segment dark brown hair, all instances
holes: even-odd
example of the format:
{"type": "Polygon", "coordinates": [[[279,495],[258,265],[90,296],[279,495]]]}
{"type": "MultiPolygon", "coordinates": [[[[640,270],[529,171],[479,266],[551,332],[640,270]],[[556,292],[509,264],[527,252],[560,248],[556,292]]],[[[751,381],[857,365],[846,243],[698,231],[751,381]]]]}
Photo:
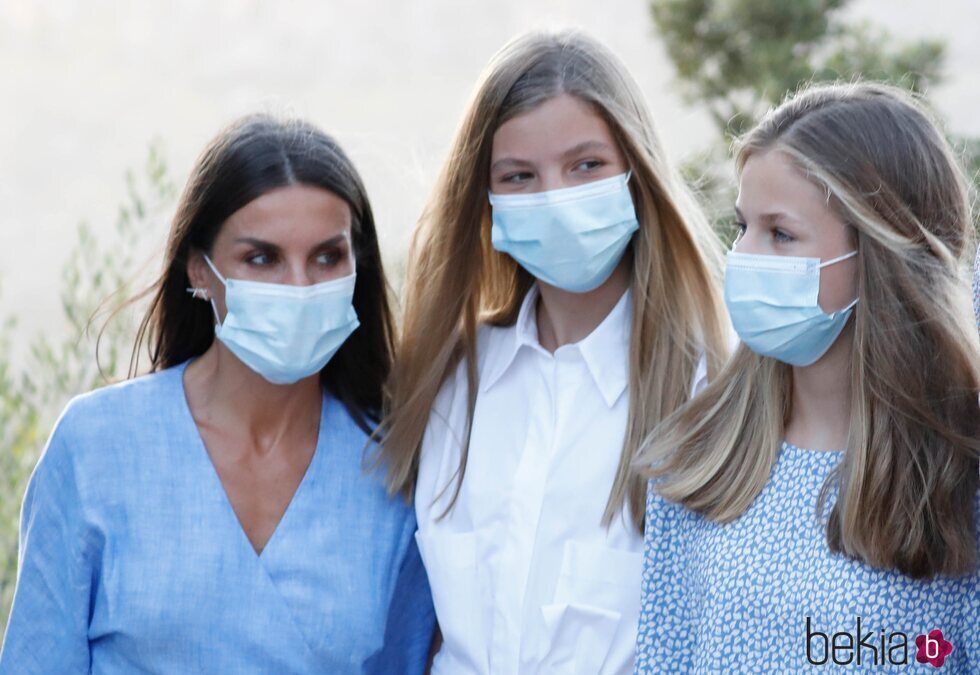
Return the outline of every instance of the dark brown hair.
{"type": "Polygon", "coordinates": [[[280,120],[268,115],[251,115],[238,120],[220,132],[203,151],[191,173],[177,207],[166,250],[164,272],[151,289],[152,300],[138,330],[133,361],[146,343],[153,371],[169,368],[204,353],[214,341],[214,317],[210,305],[195,300],[185,291],[190,285],[187,270],[189,255],[194,251],[209,252],[222,226],[231,215],[255,199],[275,189],[294,184],[322,188],[344,199],[352,212],[352,244],[357,263],[357,278],[353,302],[360,324],[320,373],[322,386],[341,401],[361,428],[370,434],[382,408],[383,386],[391,367],[394,329],[373,214],[362,182],[354,166],[333,138],[302,120],[280,120]]]}

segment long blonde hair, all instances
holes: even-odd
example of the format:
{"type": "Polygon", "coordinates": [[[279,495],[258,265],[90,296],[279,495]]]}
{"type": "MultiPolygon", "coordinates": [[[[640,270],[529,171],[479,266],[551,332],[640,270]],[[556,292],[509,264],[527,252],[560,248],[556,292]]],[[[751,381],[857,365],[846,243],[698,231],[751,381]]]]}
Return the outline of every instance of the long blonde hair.
{"type": "MultiPolygon", "coordinates": [[[[777,149],[793,160],[803,175],[827,191],[829,203],[853,230],[858,245],[858,303],[855,309],[849,373],[852,396],[848,445],[840,466],[825,484],[816,508],[822,513],[834,486],[838,491],[826,527],[829,548],[878,567],[896,569],[915,578],[976,570],[977,556],[974,525],[980,451],[980,341],[973,325],[963,264],[972,233],[968,185],[940,132],[923,107],[903,91],[874,83],[812,87],[794,96],[766,116],[739,144],[736,163],[739,172],[750,156],[777,149]]],[[[729,522],[744,512],[767,483],[790,412],[792,368],[741,346],[717,379],[649,436],[637,465],[657,480],[658,493],[718,522],[729,522]]]]}
{"type": "MultiPolygon", "coordinates": [[[[560,94],[569,94],[592,105],[609,126],[633,171],[631,186],[640,228],[632,240],[633,319],[630,355],[630,410],[623,452],[602,522],[607,526],[628,501],[633,522],[642,530],[646,483],[630,467],[638,445],[654,425],[688,399],[697,359],[704,349],[710,374],[719,371],[726,355],[726,320],[720,294],[722,249],[692,197],[666,159],[637,86],[617,58],[598,42],[577,32],[526,34],[511,41],[494,56],[484,73],[458,131],[447,160],[414,235],[407,277],[404,326],[390,385],[383,448],[390,490],[411,496],[417,472],[420,446],[433,402],[442,383],[464,358],[468,382],[469,425],[477,392],[476,341],[478,324],[512,325],[533,278],[506,255],[492,249],[487,193],[493,133],[505,122],[560,94]]],[[[465,474],[467,449],[464,443],[453,499],[454,503],[465,474]]]]}

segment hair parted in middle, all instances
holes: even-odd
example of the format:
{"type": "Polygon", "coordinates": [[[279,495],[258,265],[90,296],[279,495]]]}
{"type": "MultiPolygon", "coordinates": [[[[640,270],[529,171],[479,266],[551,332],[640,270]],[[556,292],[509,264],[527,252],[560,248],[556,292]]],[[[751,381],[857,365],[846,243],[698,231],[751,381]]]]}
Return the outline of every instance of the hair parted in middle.
{"type": "MultiPolygon", "coordinates": [[[[706,354],[709,376],[718,373],[727,355],[729,329],[720,290],[724,250],[687,187],[666,158],[641,93],[623,64],[605,46],[580,32],[534,33],[517,36],[493,57],[480,80],[414,236],[406,281],[404,326],[389,387],[384,429],[383,456],[388,469],[388,489],[411,496],[416,477],[421,442],[434,400],[443,382],[459,367],[466,368],[470,423],[477,397],[476,341],[479,324],[513,325],[533,278],[510,257],[493,249],[488,194],[493,135],[503,123],[560,95],[570,95],[592,107],[606,121],[632,172],[631,190],[640,227],[627,253],[631,258],[632,318],[629,360],[629,415],[621,459],[602,522],[607,525],[627,507],[632,522],[642,531],[646,483],[630,466],[640,444],[654,426],[688,399],[699,355],[706,354]]],[[[455,476],[454,503],[466,471],[468,430],[462,440],[461,464],[455,476]]]]}

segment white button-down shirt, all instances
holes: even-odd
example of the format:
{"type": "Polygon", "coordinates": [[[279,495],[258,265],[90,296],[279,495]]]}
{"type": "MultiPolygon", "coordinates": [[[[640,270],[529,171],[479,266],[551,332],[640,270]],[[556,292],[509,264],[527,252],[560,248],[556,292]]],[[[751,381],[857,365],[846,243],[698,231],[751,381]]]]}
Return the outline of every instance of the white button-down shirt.
{"type": "MultiPolygon", "coordinates": [[[[470,674],[566,673],[597,675],[632,673],[639,607],[643,540],[624,511],[607,529],[601,522],[623,448],[629,407],[628,369],[631,310],[629,290],[590,336],[550,353],[539,345],[535,314],[538,291],[535,285],[524,300],[515,326],[480,328],[477,349],[479,385],[464,481],[455,507],[440,519],[453,494],[465,433],[467,394],[465,366],[460,365],[439,392],[424,436],[417,489],[418,542],[427,569],[444,642],[434,661],[433,673],[447,675],[470,674]]],[[[704,382],[705,370],[703,359],[695,379],[695,390],[704,382]]]]}

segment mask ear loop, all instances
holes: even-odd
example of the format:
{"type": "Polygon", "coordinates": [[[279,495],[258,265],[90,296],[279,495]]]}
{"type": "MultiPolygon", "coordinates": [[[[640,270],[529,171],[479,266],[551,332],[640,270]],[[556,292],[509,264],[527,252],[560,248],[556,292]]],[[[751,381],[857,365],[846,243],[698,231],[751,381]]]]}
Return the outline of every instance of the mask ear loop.
{"type": "MultiPolygon", "coordinates": [[[[825,267],[858,255],[858,250],[853,251],[829,260],[818,265],[818,269],[821,269],[825,267]]],[[[846,312],[853,308],[858,302],[859,298],[855,298],[848,306],[836,311],[841,312],[846,312]]]]}
{"type": "Polygon", "coordinates": [[[818,269],[821,269],[825,267],[858,255],[858,251],[856,250],[850,252],[827,261],[823,262],[818,265],[818,269]]]}
{"type": "MultiPolygon", "coordinates": [[[[207,254],[203,254],[204,259],[212,271],[223,285],[227,288],[227,283],[225,278],[217,269],[207,254]]],[[[220,328],[221,322],[216,305],[213,297],[208,297],[214,314],[216,326],[220,328]]]]}

